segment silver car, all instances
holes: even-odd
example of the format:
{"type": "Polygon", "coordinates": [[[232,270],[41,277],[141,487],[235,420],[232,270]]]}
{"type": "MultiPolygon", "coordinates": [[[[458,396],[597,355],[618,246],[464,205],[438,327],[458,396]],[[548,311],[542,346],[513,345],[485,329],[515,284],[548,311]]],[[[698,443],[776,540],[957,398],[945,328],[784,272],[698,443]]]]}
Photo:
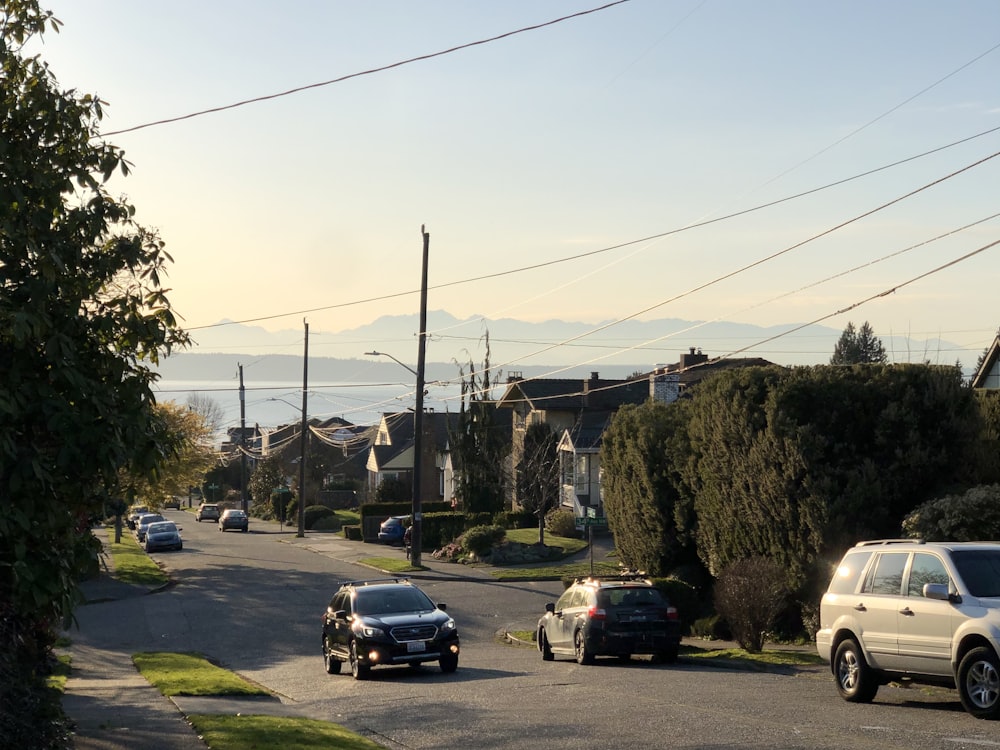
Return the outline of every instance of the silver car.
{"type": "Polygon", "coordinates": [[[1000,719],[1000,543],[927,543],[916,540],[883,540],[859,543],[845,554],[820,604],[820,627],[816,636],[817,652],[829,662],[840,695],[849,702],[871,702],[882,684],[897,680],[957,687],[963,707],[976,718],[1000,719]]]}
{"type": "Polygon", "coordinates": [[[175,550],[179,551],[183,549],[183,543],[179,533],[180,529],[172,521],[163,521],[150,524],[146,531],[144,548],[147,553],[160,550],[175,550]]]}

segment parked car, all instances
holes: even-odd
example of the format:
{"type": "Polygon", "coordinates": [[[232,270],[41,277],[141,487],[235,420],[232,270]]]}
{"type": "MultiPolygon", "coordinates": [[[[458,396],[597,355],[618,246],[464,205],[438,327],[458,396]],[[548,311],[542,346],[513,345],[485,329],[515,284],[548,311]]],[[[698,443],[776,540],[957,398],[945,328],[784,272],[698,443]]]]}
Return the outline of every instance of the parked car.
{"type": "Polygon", "coordinates": [[[410,515],[401,515],[399,516],[391,516],[381,523],[378,535],[378,541],[384,544],[388,544],[396,546],[402,546],[404,541],[404,535],[410,515]]]}
{"type": "Polygon", "coordinates": [[[179,496],[169,496],[164,502],[164,509],[172,509],[179,510],[181,505],[179,496]]]}
{"type": "Polygon", "coordinates": [[[248,516],[242,509],[225,509],[219,519],[218,526],[220,531],[225,531],[231,529],[236,529],[244,532],[248,532],[248,516]]]}
{"type": "Polygon", "coordinates": [[[220,509],[217,504],[201,503],[196,511],[195,516],[197,521],[200,522],[204,520],[218,521],[220,517],[220,509]]]}
{"type": "Polygon", "coordinates": [[[405,578],[344,582],[333,596],[322,618],[322,647],[326,672],[332,674],[340,673],[342,663],[347,662],[355,679],[363,680],[374,666],[408,664],[413,666],[436,660],[444,673],[451,673],[457,670],[460,644],[456,623],[446,611],[446,604],[439,602],[435,604],[421,589],[405,578]]]}
{"type": "Polygon", "coordinates": [[[126,518],[126,523],[129,529],[134,530],[138,519],[142,514],[150,512],[148,507],[144,505],[137,506],[133,506],[130,510],[126,518]]]}
{"type": "Polygon", "coordinates": [[[677,659],[681,637],[678,612],[649,579],[628,577],[577,578],[555,603],[547,603],[537,626],[537,646],[544,660],[553,660],[556,654],[573,656],[579,664],[591,664],[596,656],[615,656],[626,661],[634,654],[651,654],[654,661],[672,663],[677,659]]]}
{"type": "Polygon", "coordinates": [[[147,553],[159,550],[182,550],[183,544],[179,533],[180,529],[176,524],[170,521],[150,523],[146,531],[144,548],[147,553]]]}
{"type": "Polygon", "coordinates": [[[963,707],[973,716],[986,719],[1000,719],[1000,543],[925,542],[916,540],[880,540],[863,542],[847,550],[820,604],[820,627],[815,638],[819,654],[829,662],[840,695],[849,702],[872,702],[880,685],[896,680],[957,687],[963,707]]]}
{"type": "Polygon", "coordinates": [[[137,540],[142,544],[145,540],[146,533],[150,524],[167,520],[161,514],[155,513],[147,513],[140,516],[136,522],[135,532],[137,540]]]}

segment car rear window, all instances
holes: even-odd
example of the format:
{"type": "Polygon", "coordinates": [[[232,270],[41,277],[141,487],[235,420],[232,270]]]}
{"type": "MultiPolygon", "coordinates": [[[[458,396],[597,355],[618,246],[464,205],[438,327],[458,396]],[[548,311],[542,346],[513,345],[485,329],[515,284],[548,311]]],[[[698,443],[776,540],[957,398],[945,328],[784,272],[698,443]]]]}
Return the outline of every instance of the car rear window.
{"type": "Polygon", "coordinates": [[[857,586],[861,576],[873,553],[872,549],[848,552],[835,572],[828,588],[829,593],[838,594],[852,593],[857,590],[857,586]]]}
{"type": "Polygon", "coordinates": [[[658,590],[652,587],[634,587],[608,588],[600,590],[598,594],[598,606],[603,607],[626,606],[643,606],[662,605],[667,604],[658,590]]]}

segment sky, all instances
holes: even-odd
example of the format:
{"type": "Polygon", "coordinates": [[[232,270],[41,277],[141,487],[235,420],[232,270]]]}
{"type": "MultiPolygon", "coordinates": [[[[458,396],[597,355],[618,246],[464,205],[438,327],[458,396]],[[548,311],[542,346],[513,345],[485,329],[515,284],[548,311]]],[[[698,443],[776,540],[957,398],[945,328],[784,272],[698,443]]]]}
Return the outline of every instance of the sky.
{"type": "MultiPolygon", "coordinates": [[[[603,7],[601,0],[470,0],[236,1],[41,0],[64,24],[36,47],[62,85],[107,101],[102,131],[132,162],[132,174],[111,184],[135,206],[139,223],[158,230],[174,260],[166,282],[171,303],[194,338],[222,321],[242,321],[269,331],[309,329],[328,338],[384,316],[419,312],[424,230],[428,233],[428,308],[474,322],[476,317],[585,322],[613,339],[615,321],[674,318],[767,326],[816,322],[838,329],[868,321],[878,336],[940,337],[960,344],[955,356],[970,367],[1000,329],[996,292],[1000,275],[1000,213],[1000,4],[993,0],[806,3],[794,0],[628,0],[603,7]]],[[[453,353],[437,338],[434,360],[448,361],[470,345],[463,337],[453,353]]]]}

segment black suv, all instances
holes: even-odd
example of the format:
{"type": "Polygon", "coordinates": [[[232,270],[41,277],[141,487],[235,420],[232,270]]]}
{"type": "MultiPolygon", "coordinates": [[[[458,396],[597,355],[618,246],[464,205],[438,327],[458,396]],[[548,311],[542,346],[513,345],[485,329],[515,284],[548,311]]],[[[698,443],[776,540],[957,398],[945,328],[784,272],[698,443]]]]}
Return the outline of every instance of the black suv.
{"type": "Polygon", "coordinates": [[[573,655],[579,664],[591,664],[596,656],[616,656],[625,662],[634,654],[650,654],[656,662],[674,662],[677,658],[681,636],[677,611],[647,578],[579,578],[565,591],[556,603],[548,603],[537,627],[537,646],[544,660],[552,660],[556,654],[573,655]]]}
{"type": "Polygon", "coordinates": [[[414,666],[431,661],[438,661],[442,672],[449,673],[457,670],[460,645],[455,621],[446,612],[444,603],[434,603],[422,590],[404,578],[344,582],[331,600],[323,617],[322,646],[326,671],[330,674],[339,674],[342,662],[349,662],[354,679],[364,679],[373,666],[407,664],[414,666]]]}

